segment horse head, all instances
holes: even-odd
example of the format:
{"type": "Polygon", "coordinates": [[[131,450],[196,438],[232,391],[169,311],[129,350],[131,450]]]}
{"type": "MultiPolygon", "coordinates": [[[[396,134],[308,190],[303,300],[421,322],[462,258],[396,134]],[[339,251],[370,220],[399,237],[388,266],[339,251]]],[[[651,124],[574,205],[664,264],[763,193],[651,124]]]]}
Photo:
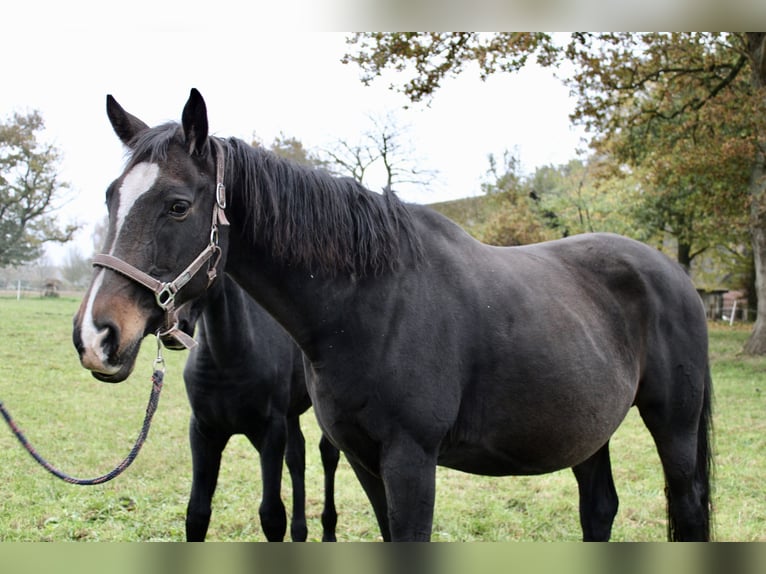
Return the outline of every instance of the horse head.
{"type": "MultiPolygon", "coordinates": [[[[116,134],[128,148],[130,155],[124,171],[109,187],[106,193],[109,222],[103,253],[94,257],[95,270],[87,292],[74,318],[73,340],[83,366],[91,371],[94,377],[105,382],[121,382],[131,374],[142,339],[148,334],[168,332],[177,307],[202,295],[223,266],[221,258],[226,236],[217,226],[225,223],[225,190],[223,186],[223,148],[209,136],[206,106],[199,92],[193,89],[183,110],[181,124],[171,123],[152,128],[123,109],[112,96],[107,96],[107,115],[116,134]]],[[[180,325],[181,330],[191,333],[194,324],[180,325]]]]}

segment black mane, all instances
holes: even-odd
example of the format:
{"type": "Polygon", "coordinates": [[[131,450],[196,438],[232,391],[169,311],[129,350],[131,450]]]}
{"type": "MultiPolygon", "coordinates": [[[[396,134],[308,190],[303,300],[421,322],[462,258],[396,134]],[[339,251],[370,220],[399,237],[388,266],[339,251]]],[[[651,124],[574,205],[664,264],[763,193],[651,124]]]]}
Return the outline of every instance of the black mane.
{"type": "Polygon", "coordinates": [[[379,274],[389,269],[396,269],[408,247],[415,261],[421,257],[421,246],[408,209],[389,188],[381,194],[370,191],[352,178],[334,176],[325,171],[293,162],[262,148],[253,147],[240,140],[232,138],[222,142],[226,150],[226,183],[230,198],[230,209],[245,215],[244,227],[259,241],[269,245],[274,256],[286,262],[304,265],[312,271],[331,274],[350,273],[360,276],[379,274]]]}
{"type": "MultiPolygon", "coordinates": [[[[282,158],[268,150],[251,146],[240,139],[218,139],[226,153],[226,184],[229,201],[228,211],[236,217],[243,216],[243,227],[258,241],[270,246],[274,256],[282,261],[303,265],[312,271],[329,274],[348,273],[359,276],[374,275],[397,268],[408,249],[415,263],[421,258],[421,243],[413,226],[409,208],[388,188],[381,194],[370,191],[352,178],[335,176],[325,171],[282,158]]],[[[129,166],[139,161],[165,162],[172,142],[184,147],[183,130],[179,124],[170,122],[142,132],[130,144],[129,166]]]]}

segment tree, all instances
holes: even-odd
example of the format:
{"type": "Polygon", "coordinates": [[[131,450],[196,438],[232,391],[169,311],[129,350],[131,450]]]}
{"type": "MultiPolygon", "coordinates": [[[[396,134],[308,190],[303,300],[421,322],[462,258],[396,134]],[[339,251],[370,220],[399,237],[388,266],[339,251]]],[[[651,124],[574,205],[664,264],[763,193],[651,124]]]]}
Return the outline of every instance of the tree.
{"type": "MultiPolygon", "coordinates": [[[[746,209],[748,197],[747,182],[749,168],[747,155],[740,152],[732,153],[732,136],[741,130],[731,113],[726,124],[701,120],[701,111],[658,121],[640,122],[614,130],[604,130],[592,140],[591,145],[601,157],[610,158],[599,177],[609,182],[628,179],[637,188],[630,201],[632,218],[641,233],[635,237],[644,241],[664,241],[665,236],[670,236],[675,244],[676,259],[687,271],[691,270],[693,260],[710,249],[721,245],[730,246],[746,241],[743,234],[747,224],[746,209]]],[[[659,95],[659,89],[648,89],[642,98],[644,106],[659,95]]],[[[625,114],[633,113],[633,109],[624,109],[625,114]]]]}
{"type": "Polygon", "coordinates": [[[555,238],[559,236],[555,230],[555,226],[549,225],[534,199],[530,195],[519,172],[520,164],[517,157],[506,150],[501,164],[493,154],[488,155],[489,167],[487,174],[487,180],[481,185],[490,207],[487,219],[477,226],[473,233],[479,240],[492,245],[508,246],[529,244],[555,238]]]}
{"type": "Polygon", "coordinates": [[[624,175],[617,178],[607,177],[599,156],[593,154],[586,163],[576,158],[560,166],[540,166],[525,182],[525,186],[543,214],[549,227],[558,231],[561,237],[580,233],[601,231],[618,233],[641,239],[642,231],[635,226],[631,206],[635,204],[638,193],[633,179],[624,175]]]}
{"type": "MultiPolygon", "coordinates": [[[[269,149],[281,157],[306,165],[317,167],[323,167],[326,163],[320,156],[306,149],[301,141],[294,137],[286,135],[280,132],[274,139],[269,149]]],[[[254,136],[252,145],[264,147],[254,136]]]]}
{"type": "Polygon", "coordinates": [[[764,180],[764,106],[766,75],[763,52],[763,34],[696,33],[650,34],[574,34],[565,54],[579,67],[570,83],[579,100],[574,118],[600,134],[594,145],[610,145],[616,159],[643,170],[648,191],[645,215],[677,237],[679,262],[689,265],[695,254],[715,244],[727,243],[733,248],[741,239],[741,217],[751,205],[750,231],[756,272],[755,290],[750,296],[761,302],[756,323],[745,350],[756,355],[766,353],[766,217],[759,217],[766,187],[764,180]]]}
{"type": "Polygon", "coordinates": [[[595,139],[602,153],[609,153],[615,168],[641,169],[646,187],[659,199],[666,216],[674,215],[673,227],[682,243],[691,249],[688,213],[684,213],[687,205],[730,212],[742,207],[742,183],[737,174],[747,174],[746,193],[750,208],[750,230],[755,267],[755,294],[759,302],[756,323],[745,350],[756,355],[766,353],[766,112],[766,33],[647,33],[571,34],[567,42],[558,42],[550,35],[540,33],[374,34],[360,32],[347,40],[357,51],[344,57],[344,61],[356,63],[363,69],[363,82],[370,82],[389,68],[399,72],[393,88],[406,93],[413,102],[432,97],[444,78],[461,72],[468,62],[477,64],[482,79],[494,73],[517,71],[532,56],[542,65],[556,65],[565,61],[574,64],[574,73],[565,79],[579,100],[572,118],[599,136],[595,139]]]}
{"type": "Polygon", "coordinates": [[[747,33],[745,46],[751,65],[751,81],[755,92],[752,108],[755,125],[755,147],[750,179],[752,245],[755,273],[755,288],[758,302],[756,322],[752,333],[743,350],[750,354],[766,354],[766,125],[766,51],[766,33],[747,33]]]}
{"type": "Polygon", "coordinates": [[[93,249],[93,253],[100,253],[105,246],[109,225],[109,220],[106,214],[100,221],[95,223],[92,231],[91,238],[93,249]]]}
{"type": "Polygon", "coordinates": [[[38,139],[39,133],[44,127],[43,119],[37,111],[24,115],[16,113],[12,119],[0,124],[0,266],[17,265],[37,259],[42,254],[42,244],[47,241],[66,242],[70,240],[77,229],[77,225],[67,225],[60,229],[52,213],[55,209],[55,203],[61,192],[69,186],[58,180],[57,170],[60,152],[51,144],[41,143],[38,139]]]}
{"type": "Polygon", "coordinates": [[[408,137],[408,128],[400,125],[390,113],[382,118],[371,117],[372,128],[365,134],[372,147],[377,149],[379,158],[383,166],[385,175],[385,187],[392,189],[401,184],[408,184],[427,185],[436,176],[434,171],[419,167],[419,161],[408,137]]]}
{"type": "Polygon", "coordinates": [[[360,183],[366,183],[366,174],[371,167],[378,159],[377,150],[364,143],[351,143],[346,140],[338,140],[333,147],[322,151],[329,158],[327,163],[329,170],[336,174],[350,177],[360,183]]]}
{"type": "Polygon", "coordinates": [[[82,288],[86,287],[92,275],[92,269],[91,258],[83,256],[75,246],[71,246],[68,250],[65,256],[64,262],[60,269],[63,277],[71,286],[78,288],[82,288]]]}
{"type": "Polygon", "coordinates": [[[388,69],[395,71],[397,80],[411,77],[401,85],[391,84],[390,88],[402,91],[413,103],[431,98],[446,77],[453,76],[463,71],[465,65],[470,62],[478,64],[481,78],[486,79],[489,75],[499,72],[509,73],[520,70],[531,56],[535,56],[538,62],[544,65],[552,64],[558,56],[559,50],[554,44],[550,35],[543,33],[433,33],[355,33],[347,38],[347,43],[357,48],[354,53],[348,53],[341,59],[345,63],[354,63],[360,66],[363,72],[362,80],[366,85],[383,76],[384,71],[388,69]]]}
{"type": "Polygon", "coordinates": [[[350,176],[362,184],[370,186],[370,172],[379,166],[383,181],[381,187],[395,189],[403,184],[426,185],[432,181],[436,174],[433,170],[422,168],[408,137],[408,128],[399,124],[390,113],[382,117],[370,117],[371,127],[364,133],[360,142],[355,143],[339,140],[333,148],[323,151],[330,158],[326,166],[340,175],[350,176]]]}

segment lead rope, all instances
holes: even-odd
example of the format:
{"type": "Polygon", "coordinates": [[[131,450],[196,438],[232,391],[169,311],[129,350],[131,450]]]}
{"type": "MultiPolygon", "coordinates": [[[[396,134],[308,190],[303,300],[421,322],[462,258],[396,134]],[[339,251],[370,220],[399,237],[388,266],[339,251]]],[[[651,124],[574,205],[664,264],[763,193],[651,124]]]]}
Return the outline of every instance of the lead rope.
{"type": "Polygon", "coordinates": [[[118,476],[128,468],[136,458],[147,437],[153,416],[158,406],[159,396],[163,386],[165,366],[161,353],[161,343],[158,337],[158,354],[153,365],[153,373],[151,378],[152,388],[141,430],[135,443],[126,458],[108,473],[98,477],[85,479],[73,477],[59,470],[39,455],[13,420],[0,400],[0,412],[14,434],[24,448],[42,467],[55,476],[68,483],[78,485],[95,485],[107,482],[118,476]]]}

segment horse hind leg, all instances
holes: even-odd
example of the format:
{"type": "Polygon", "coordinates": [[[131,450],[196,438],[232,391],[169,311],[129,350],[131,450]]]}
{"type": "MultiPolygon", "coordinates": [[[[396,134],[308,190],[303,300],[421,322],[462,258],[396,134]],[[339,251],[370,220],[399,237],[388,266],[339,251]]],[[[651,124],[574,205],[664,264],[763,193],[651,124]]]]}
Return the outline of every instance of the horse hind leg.
{"type": "Polygon", "coordinates": [[[701,466],[697,461],[695,439],[692,435],[684,437],[661,438],[657,445],[664,469],[668,524],[667,537],[669,541],[710,541],[709,485],[704,471],[699,470],[701,466]]]}
{"type": "Polygon", "coordinates": [[[711,534],[711,491],[710,482],[713,469],[711,441],[712,431],[711,405],[712,399],[712,386],[708,368],[700,378],[703,382],[702,388],[695,392],[692,378],[686,369],[679,366],[674,374],[676,384],[673,391],[668,392],[669,399],[662,403],[643,401],[637,402],[640,414],[652,434],[658,451],[665,475],[668,522],[668,541],[709,541],[711,534]]]}
{"type": "Polygon", "coordinates": [[[618,509],[618,497],[612,475],[608,442],[587,460],[573,467],[573,471],[578,483],[580,520],[584,541],[608,541],[611,535],[612,525],[618,509]]]}

